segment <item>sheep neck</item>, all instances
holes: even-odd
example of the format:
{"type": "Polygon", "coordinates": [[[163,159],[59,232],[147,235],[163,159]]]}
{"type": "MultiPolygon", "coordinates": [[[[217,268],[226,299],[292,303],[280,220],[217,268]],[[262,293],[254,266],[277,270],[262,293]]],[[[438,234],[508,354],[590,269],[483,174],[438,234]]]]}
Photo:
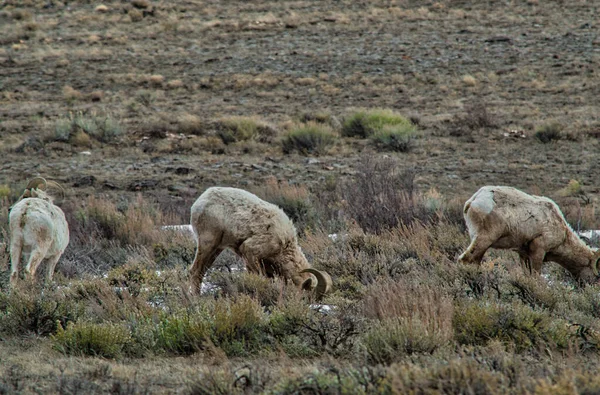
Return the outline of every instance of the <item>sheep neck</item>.
{"type": "Polygon", "coordinates": [[[559,246],[548,253],[547,255],[547,259],[558,263],[569,270],[578,270],[591,265],[594,255],[594,251],[589,247],[577,236],[573,232],[568,232],[565,241],[559,246]]]}

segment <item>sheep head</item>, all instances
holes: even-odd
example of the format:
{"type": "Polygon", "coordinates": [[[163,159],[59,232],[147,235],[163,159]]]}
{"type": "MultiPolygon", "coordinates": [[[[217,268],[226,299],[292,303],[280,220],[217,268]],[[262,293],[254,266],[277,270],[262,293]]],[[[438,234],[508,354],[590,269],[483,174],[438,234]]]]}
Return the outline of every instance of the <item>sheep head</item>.
{"type": "Polygon", "coordinates": [[[21,200],[25,198],[37,198],[52,202],[54,201],[51,196],[47,194],[48,187],[53,187],[59,190],[61,195],[61,202],[64,198],[65,194],[64,190],[61,185],[56,182],[52,181],[48,181],[42,177],[36,177],[29,181],[29,182],[25,188],[24,192],[18,200],[21,200]]]}
{"type": "Polygon", "coordinates": [[[323,296],[329,292],[332,286],[332,281],[331,277],[327,272],[318,270],[313,268],[308,268],[299,272],[311,274],[302,282],[301,288],[304,290],[308,290],[312,291],[314,289],[316,292],[316,296],[317,300],[321,299],[323,296]]]}

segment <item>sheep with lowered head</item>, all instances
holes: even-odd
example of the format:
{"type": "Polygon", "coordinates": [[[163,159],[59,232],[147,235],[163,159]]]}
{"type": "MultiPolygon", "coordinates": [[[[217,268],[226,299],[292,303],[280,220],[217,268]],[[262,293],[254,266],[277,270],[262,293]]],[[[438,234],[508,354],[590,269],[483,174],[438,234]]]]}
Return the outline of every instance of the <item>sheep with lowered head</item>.
{"type": "Polygon", "coordinates": [[[532,272],[540,273],[544,261],[552,261],[558,263],[570,272],[573,276],[581,281],[588,282],[594,281],[598,274],[598,262],[600,258],[600,251],[590,248],[580,239],[567,222],[557,204],[549,198],[527,194],[515,188],[504,186],[483,186],[465,204],[463,212],[471,240],[467,250],[458,258],[461,263],[480,263],[488,248],[511,249],[518,251],[522,264],[532,272]]]}
{"type": "Polygon", "coordinates": [[[225,248],[229,248],[245,260],[248,271],[256,273],[260,273],[269,277],[279,276],[306,290],[315,290],[318,299],[330,290],[332,284],[331,277],[325,272],[311,268],[298,244],[296,230],[292,222],[280,208],[259,198],[255,195],[242,189],[223,187],[212,187],[204,191],[191,207],[191,223],[197,242],[197,250],[190,272],[191,282],[195,292],[199,292],[203,277],[216,258],[225,248]]]}
{"type": "Polygon", "coordinates": [[[58,184],[40,177],[36,177],[29,182],[23,194],[10,210],[9,220],[11,272],[10,280],[11,286],[16,283],[22,258],[26,263],[25,269],[26,277],[33,278],[40,264],[45,260],[47,261],[47,281],[51,280],[57,263],[69,243],[69,232],[68,225],[63,212],[58,206],[54,205],[52,198],[46,191],[48,186],[53,186],[63,190],[58,184]]]}

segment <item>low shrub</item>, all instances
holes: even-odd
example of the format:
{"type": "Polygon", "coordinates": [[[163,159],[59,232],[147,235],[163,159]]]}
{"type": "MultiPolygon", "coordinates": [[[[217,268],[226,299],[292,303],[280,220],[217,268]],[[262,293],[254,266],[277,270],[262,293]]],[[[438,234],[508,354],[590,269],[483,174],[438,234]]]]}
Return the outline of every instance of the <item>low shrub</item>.
{"type": "Polygon", "coordinates": [[[415,127],[410,120],[395,112],[389,109],[372,109],[370,110],[359,110],[350,115],[344,122],[342,128],[342,135],[346,137],[354,137],[367,138],[377,133],[384,131],[384,128],[396,127],[396,130],[407,130],[415,127]]]}
{"type": "Polygon", "coordinates": [[[549,123],[551,124],[540,125],[536,130],[534,136],[541,142],[545,144],[562,139],[562,131],[563,127],[558,123],[549,123]]]}
{"type": "Polygon", "coordinates": [[[132,341],[129,330],[125,326],[111,323],[105,323],[97,324],[86,322],[80,322],[78,323],[70,323],[64,328],[59,324],[56,333],[52,337],[55,347],[60,351],[66,354],[73,355],[81,355],[94,356],[108,358],[116,358],[122,356],[124,350],[132,341]]]}
{"type": "Polygon", "coordinates": [[[251,140],[256,140],[260,142],[270,142],[278,133],[274,127],[261,120],[254,117],[234,116],[233,117],[225,118],[219,120],[214,123],[217,135],[226,144],[230,144],[235,142],[251,140]]]}
{"type": "Polygon", "coordinates": [[[386,125],[380,130],[374,133],[370,137],[370,139],[374,145],[380,149],[398,152],[408,152],[413,148],[416,135],[416,127],[411,124],[401,124],[397,125],[386,125]]]}
{"type": "Polygon", "coordinates": [[[336,136],[333,132],[330,126],[313,122],[310,122],[294,129],[286,134],[282,140],[282,150],[286,154],[296,151],[304,155],[314,154],[319,155],[326,153],[327,149],[335,142],[336,136]]]}
{"type": "Polygon", "coordinates": [[[114,141],[123,134],[123,130],[119,122],[110,115],[105,115],[101,116],[94,112],[87,114],[80,112],[71,113],[65,117],[58,119],[55,124],[54,133],[54,140],[68,142],[78,145],[86,145],[90,137],[104,143],[109,143],[114,141]]]}
{"type": "Polygon", "coordinates": [[[429,353],[449,343],[453,337],[452,319],[454,310],[452,300],[438,289],[434,289],[429,286],[402,281],[398,282],[379,283],[371,286],[364,299],[364,311],[366,316],[378,319],[363,337],[363,342],[371,360],[377,363],[391,363],[397,361],[407,354],[420,353],[429,353]]]}

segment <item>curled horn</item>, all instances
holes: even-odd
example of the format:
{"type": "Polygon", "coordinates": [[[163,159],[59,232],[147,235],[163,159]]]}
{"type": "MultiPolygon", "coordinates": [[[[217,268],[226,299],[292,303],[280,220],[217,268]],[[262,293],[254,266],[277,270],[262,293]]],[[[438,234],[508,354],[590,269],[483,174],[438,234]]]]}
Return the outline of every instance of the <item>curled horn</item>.
{"type": "Polygon", "coordinates": [[[600,265],[600,250],[596,250],[594,253],[593,262],[591,266],[592,266],[592,269],[595,276],[598,276],[599,274],[599,270],[598,266],[600,265]]]}
{"type": "Polygon", "coordinates": [[[301,273],[311,273],[316,277],[317,281],[316,292],[316,296],[317,300],[322,298],[325,294],[329,292],[332,286],[332,281],[331,277],[327,272],[318,270],[313,268],[309,268],[301,271],[301,273]]]}
{"type": "Polygon", "coordinates": [[[63,187],[58,183],[54,181],[50,180],[48,181],[47,182],[47,186],[52,187],[53,187],[59,190],[61,195],[61,200],[64,200],[65,196],[65,191],[63,187]]]}
{"type": "Polygon", "coordinates": [[[47,186],[47,181],[42,177],[36,177],[29,181],[29,182],[25,188],[27,190],[31,189],[35,189],[46,190],[47,186]]]}

